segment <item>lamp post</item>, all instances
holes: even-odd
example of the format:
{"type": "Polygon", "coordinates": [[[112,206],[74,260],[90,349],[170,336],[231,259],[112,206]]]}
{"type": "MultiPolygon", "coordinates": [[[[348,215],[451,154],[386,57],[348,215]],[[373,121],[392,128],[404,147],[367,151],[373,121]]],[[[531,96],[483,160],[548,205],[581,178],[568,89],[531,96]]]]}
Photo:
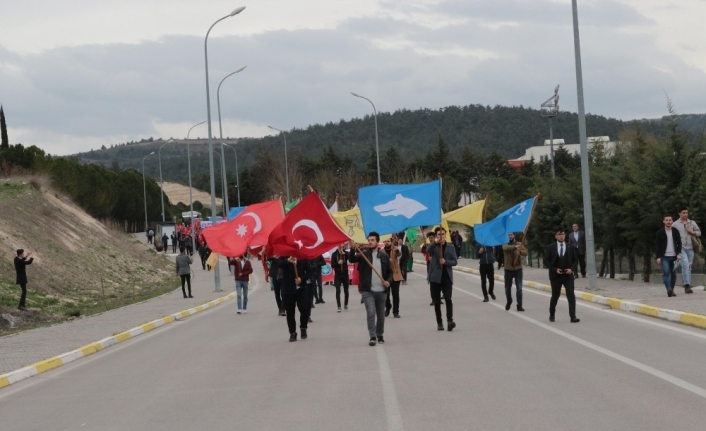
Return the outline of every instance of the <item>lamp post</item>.
{"type": "MultiPolygon", "coordinates": [[[[210,185],[211,201],[211,214],[216,214],[215,191],[215,183],[214,168],[212,130],[211,121],[210,98],[207,46],[208,37],[212,29],[216,24],[225,19],[236,15],[243,11],[246,7],[239,7],[229,14],[219,19],[213,23],[207,32],[204,43],[205,65],[206,89],[207,114],[208,134],[209,156],[210,185]]],[[[214,277],[215,291],[221,291],[220,282],[220,271],[216,268],[214,272],[214,277]]]]}
{"type": "Polygon", "coordinates": [[[287,150],[286,137],[285,133],[281,130],[268,125],[267,127],[273,130],[275,130],[281,133],[284,139],[285,161],[286,193],[287,203],[289,203],[290,199],[289,189],[288,172],[288,161],[287,150]]]}
{"type": "Polygon", "coordinates": [[[555,178],[554,156],[553,143],[553,124],[552,120],[558,115],[559,107],[558,103],[559,99],[558,90],[559,92],[559,85],[557,85],[554,91],[554,95],[545,101],[541,106],[541,116],[549,118],[550,138],[550,148],[551,170],[551,174],[553,181],[555,178]]]}
{"type": "Polygon", "coordinates": [[[205,123],[207,121],[203,121],[192,126],[188,131],[186,140],[187,144],[187,159],[188,167],[189,189],[189,195],[190,215],[191,233],[192,247],[195,247],[195,237],[193,221],[193,209],[192,186],[192,181],[190,165],[190,153],[189,138],[191,130],[197,126],[205,123]]]}
{"type": "MultiPolygon", "coordinates": [[[[229,200],[227,190],[227,186],[225,164],[224,147],[222,129],[221,113],[220,102],[220,90],[221,86],[226,79],[231,76],[244,70],[248,66],[244,66],[225,76],[218,85],[217,92],[218,120],[219,118],[219,133],[221,141],[221,149],[222,171],[222,176],[224,187],[224,199],[226,211],[224,211],[225,218],[227,222],[227,211],[229,211],[229,200]]],[[[236,154],[236,170],[237,168],[237,152],[236,154]]]]}
{"type": "Polygon", "coordinates": [[[587,269],[589,281],[589,286],[593,289],[597,287],[595,252],[592,213],[592,204],[590,184],[585,114],[580,47],[577,1],[572,0],[573,25],[574,35],[575,61],[577,88],[578,112],[581,158],[581,168],[582,184],[586,246],[587,269]]]}
{"type": "MultiPolygon", "coordinates": [[[[214,152],[214,155],[218,156],[220,160],[221,167],[222,167],[224,158],[218,152],[214,152]]],[[[224,217],[227,221],[227,217],[225,215],[225,199],[222,197],[222,206],[224,217]]],[[[221,181],[222,196],[223,196],[225,192],[225,187],[223,181],[221,181]]],[[[217,214],[213,215],[217,217],[217,214]]],[[[223,175],[223,171],[222,169],[222,173],[223,175]]]]}
{"type": "Polygon", "coordinates": [[[237,151],[235,147],[228,144],[222,143],[222,145],[224,145],[233,150],[235,155],[235,160],[236,180],[236,184],[238,200],[238,207],[241,207],[239,182],[238,164],[237,151]]]}
{"type": "Polygon", "coordinates": [[[378,184],[381,184],[380,159],[379,148],[378,137],[377,114],[375,106],[371,100],[363,96],[361,96],[353,92],[350,92],[353,96],[367,100],[372,106],[374,111],[375,127],[376,152],[377,156],[377,176],[378,184]]]}
{"type": "Polygon", "coordinates": [[[161,163],[161,151],[164,146],[173,141],[173,139],[169,139],[161,146],[160,146],[158,154],[159,163],[160,183],[161,198],[162,216],[162,222],[165,222],[165,216],[164,203],[163,194],[164,196],[163,187],[163,181],[161,163]]]}
{"type": "Polygon", "coordinates": [[[153,151],[143,158],[142,162],[143,184],[144,209],[145,213],[145,230],[147,233],[148,225],[147,211],[146,198],[146,191],[145,170],[145,164],[144,166],[145,159],[151,155],[155,154],[155,152],[153,151]]]}

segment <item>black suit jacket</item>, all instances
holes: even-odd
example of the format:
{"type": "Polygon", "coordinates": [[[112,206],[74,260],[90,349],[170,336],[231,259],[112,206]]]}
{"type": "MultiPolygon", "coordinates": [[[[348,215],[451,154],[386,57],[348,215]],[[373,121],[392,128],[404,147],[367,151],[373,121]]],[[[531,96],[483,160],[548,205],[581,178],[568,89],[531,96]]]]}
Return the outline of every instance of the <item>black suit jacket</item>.
{"type": "MultiPolygon", "coordinates": [[[[545,249],[544,265],[548,268],[549,274],[549,280],[568,275],[566,274],[557,274],[557,269],[560,269],[564,270],[573,268],[577,261],[578,257],[576,249],[566,244],[565,253],[565,260],[563,265],[561,264],[561,260],[559,256],[557,242],[553,242],[545,249]]],[[[571,274],[572,278],[573,274],[571,274]]]]}
{"type": "Polygon", "coordinates": [[[28,259],[23,257],[18,256],[14,258],[14,264],[16,271],[16,284],[20,285],[28,283],[27,279],[25,267],[33,262],[33,258],[28,259]]]}
{"type": "Polygon", "coordinates": [[[586,242],[585,233],[582,231],[578,231],[579,236],[578,241],[574,238],[574,232],[572,231],[569,233],[567,233],[569,243],[573,248],[577,250],[579,255],[586,255],[586,242]]]}
{"type": "MultiPolygon", "coordinates": [[[[664,227],[657,232],[656,237],[656,258],[660,258],[664,257],[666,250],[668,242],[666,232],[664,227]]],[[[680,235],[679,231],[675,228],[672,228],[671,231],[674,244],[675,251],[675,255],[681,254],[682,246],[680,235]]]]}

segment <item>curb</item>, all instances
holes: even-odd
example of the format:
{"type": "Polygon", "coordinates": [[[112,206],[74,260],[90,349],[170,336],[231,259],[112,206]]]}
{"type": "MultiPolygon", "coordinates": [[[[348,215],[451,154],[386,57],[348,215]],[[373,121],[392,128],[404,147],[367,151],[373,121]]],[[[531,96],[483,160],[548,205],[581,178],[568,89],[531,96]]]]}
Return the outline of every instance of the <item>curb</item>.
{"type": "MultiPolygon", "coordinates": [[[[605,305],[612,308],[644,315],[696,327],[702,329],[706,329],[706,315],[697,314],[662,308],[624,300],[617,298],[607,297],[585,292],[579,290],[575,290],[575,298],[590,302],[605,305]]],[[[532,281],[522,281],[524,286],[548,292],[551,292],[551,286],[532,281]]],[[[468,267],[456,266],[455,270],[476,275],[480,275],[479,271],[468,267]]],[[[495,280],[504,281],[504,277],[499,275],[494,275],[495,280]]],[[[414,259],[414,263],[426,264],[426,261],[414,259]]],[[[566,293],[562,287],[562,294],[566,293]]]]}
{"type": "Polygon", "coordinates": [[[106,348],[125,341],[165,325],[213,307],[219,304],[236,297],[236,291],[225,296],[213,300],[201,305],[168,315],[164,317],[141,325],[107,338],[89,344],[69,352],[44,360],[23,368],[4,374],[0,375],[0,389],[18,382],[67,364],[76,360],[93,354],[106,348]]]}

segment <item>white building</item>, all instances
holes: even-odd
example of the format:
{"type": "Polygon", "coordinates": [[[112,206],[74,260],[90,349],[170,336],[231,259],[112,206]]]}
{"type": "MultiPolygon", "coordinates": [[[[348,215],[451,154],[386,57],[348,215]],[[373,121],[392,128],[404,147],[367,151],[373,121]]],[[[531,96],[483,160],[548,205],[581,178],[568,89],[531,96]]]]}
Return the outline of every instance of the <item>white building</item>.
{"type": "MultiPolygon", "coordinates": [[[[534,146],[527,149],[524,155],[516,159],[508,160],[509,164],[515,167],[518,167],[528,162],[533,158],[538,163],[549,159],[550,155],[550,141],[546,139],[543,146],[534,146]]],[[[610,140],[608,136],[599,136],[597,137],[587,137],[587,143],[589,149],[598,143],[603,144],[605,150],[607,154],[612,154],[616,144],[616,142],[610,140]]],[[[559,148],[563,148],[573,155],[580,154],[580,144],[565,144],[564,139],[554,139],[553,145],[555,153],[559,148]]]]}

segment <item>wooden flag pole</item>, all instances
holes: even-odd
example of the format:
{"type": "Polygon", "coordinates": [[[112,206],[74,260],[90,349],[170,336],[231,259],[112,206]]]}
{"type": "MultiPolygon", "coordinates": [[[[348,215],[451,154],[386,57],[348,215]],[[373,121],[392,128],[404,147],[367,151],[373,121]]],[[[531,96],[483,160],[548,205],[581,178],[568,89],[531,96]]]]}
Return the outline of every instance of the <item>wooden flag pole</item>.
{"type": "Polygon", "coordinates": [[[362,251],[356,243],[355,247],[356,249],[361,255],[365,261],[380,279],[383,283],[383,285],[385,281],[381,275],[368,259],[367,257],[362,251]]]}
{"type": "MultiPolygon", "coordinates": [[[[525,228],[523,232],[522,243],[524,248],[526,245],[526,237],[536,208],[541,194],[539,194],[535,197],[535,201],[534,203],[528,220],[525,228]]],[[[518,260],[520,259],[520,255],[519,252],[515,259],[514,266],[518,266],[518,260]]]]}
{"type": "Polygon", "coordinates": [[[489,195],[486,195],[484,206],[483,215],[483,219],[482,217],[483,222],[485,222],[487,218],[487,214],[489,203],[489,195]]]}

